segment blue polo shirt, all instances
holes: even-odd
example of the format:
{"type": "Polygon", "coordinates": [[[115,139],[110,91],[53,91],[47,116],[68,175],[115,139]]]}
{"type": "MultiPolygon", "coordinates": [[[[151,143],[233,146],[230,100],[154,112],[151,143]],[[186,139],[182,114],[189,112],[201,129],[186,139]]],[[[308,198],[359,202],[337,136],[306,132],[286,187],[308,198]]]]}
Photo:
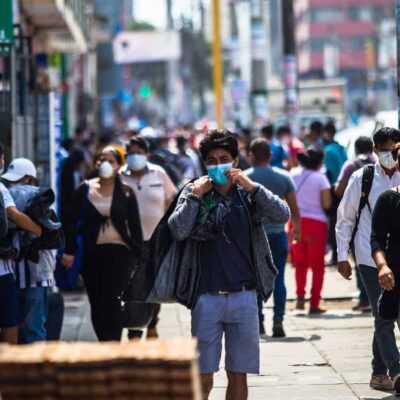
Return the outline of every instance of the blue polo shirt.
{"type": "MultiPolygon", "coordinates": [[[[288,194],[295,192],[295,185],[293,180],[287,171],[281,169],[276,167],[266,166],[268,167],[257,167],[251,168],[245,171],[251,180],[260,184],[282,199],[285,199],[288,194]]],[[[284,232],[285,228],[284,225],[272,225],[264,222],[264,229],[267,234],[278,233],[284,232]]]]}
{"type": "Polygon", "coordinates": [[[227,215],[224,224],[217,233],[214,239],[208,240],[203,243],[201,257],[202,261],[202,265],[200,285],[200,294],[209,293],[214,293],[220,291],[226,291],[239,290],[243,285],[255,284],[256,280],[254,272],[250,225],[246,209],[239,195],[237,187],[235,185],[229,192],[226,198],[222,197],[217,191],[213,190],[212,195],[216,201],[224,201],[230,206],[230,211],[227,215]]]}

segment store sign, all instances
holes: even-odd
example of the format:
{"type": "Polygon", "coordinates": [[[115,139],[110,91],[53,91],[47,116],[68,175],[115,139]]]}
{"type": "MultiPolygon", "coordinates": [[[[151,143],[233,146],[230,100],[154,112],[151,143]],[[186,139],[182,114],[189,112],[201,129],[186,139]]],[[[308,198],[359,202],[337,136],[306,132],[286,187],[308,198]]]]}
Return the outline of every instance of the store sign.
{"type": "Polygon", "coordinates": [[[168,61],[180,60],[182,54],[180,36],[179,32],[175,31],[157,32],[128,32],[121,32],[113,39],[113,46],[114,62],[118,64],[129,64],[149,62],[168,61]]]}
{"type": "Polygon", "coordinates": [[[13,25],[13,0],[1,0],[0,3],[0,44],[12,44],[14,40],[13,25]]]}

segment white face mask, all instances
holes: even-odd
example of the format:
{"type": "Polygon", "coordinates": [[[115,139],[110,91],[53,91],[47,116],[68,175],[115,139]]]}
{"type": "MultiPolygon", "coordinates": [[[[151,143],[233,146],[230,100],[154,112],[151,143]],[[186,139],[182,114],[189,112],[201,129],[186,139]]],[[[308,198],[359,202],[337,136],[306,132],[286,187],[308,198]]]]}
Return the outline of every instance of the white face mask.
{"type": "Polygon", "coordinates": [[[110,162],[108,161],[103,161],[100,166],[99,169],[99,176],[105,179],[107,179],[111,178],[114,174],[114,170],[110,162]]]}
{"type": "Polygon", "coordinates": [[[393,157],[391,151],[381,151],[383,152],[378,152],[378,157],[380,165],[385,168],[389,170],[391,170],[395,168],[397,164],[396,159],[395,161],[393,157]]]}

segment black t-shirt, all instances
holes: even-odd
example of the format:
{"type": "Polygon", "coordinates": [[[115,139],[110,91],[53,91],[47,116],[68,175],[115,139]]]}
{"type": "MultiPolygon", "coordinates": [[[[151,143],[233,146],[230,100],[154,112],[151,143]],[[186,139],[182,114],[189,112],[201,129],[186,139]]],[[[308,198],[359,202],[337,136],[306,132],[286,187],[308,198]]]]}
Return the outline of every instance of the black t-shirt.
{"type": "MultiPolygon", "coordinates": [[[[215,239],[205,241],[202,248],[202,269],[200,287],[200,293],[214,293],[220,291],[230,291],[240,289],[242,286],[255,283],[255,278],[253,262],[253,256],[249,221],[245,207],[239,195],[237,187],[233,187],[229,192],[225,200],[230,202],[230,212],[227,214],[224,226],[215,239]]],[[[217,191],[213,190],[212,195],[216,201],[223,201],[224,199],[217,191]]]]}
{"type": "Polygon", "coordinates": [[[371,250],[372,254],[379,250],[385,252],[390,268],[398,270],[396,271],[400,276],[400,193],[393,190],[387,190],[379,196],[374,208],[372,218],[371,245],[371,250]]]}

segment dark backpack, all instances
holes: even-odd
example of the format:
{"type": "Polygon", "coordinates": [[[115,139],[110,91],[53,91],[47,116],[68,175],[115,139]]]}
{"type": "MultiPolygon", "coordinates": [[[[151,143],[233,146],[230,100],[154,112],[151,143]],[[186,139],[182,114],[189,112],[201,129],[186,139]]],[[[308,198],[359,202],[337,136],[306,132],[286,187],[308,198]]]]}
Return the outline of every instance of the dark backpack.
{"type": "Polygon", "coordinates": [[[359,223],[362,211],[367,205],[370,212],[372,212],[369,202],[369,196],[372,186],[374,177],[374,173],[375,169],[374,165],[365,165],[363,169],[360,200],[356,218],[356,222],[354,227],[349,245],[349,250],[355,255],[354,248],[354,242],[356,234],[358,230],[359,223]]]}
{"type": "Polygon", "coordinates": [[[168,219],[174,211],[178,202],[180,195],[184,188],[182,188],[176,195],[173,201],[168,208],[155,229],[147,245],[143,246],[143,250],[138,260],[131,268],[129,279],[120,297],[123,302],[144,302],[152,289],[160,268],[161,264],[167,253],[174,239],[170,231],[168,224],[168,219]]]}
{"type": "Polygon", "coordinates": [[[184,167],[182,163],[177,155],[168,150],[162,149],[161,150],[155,151],[152,156],[151,162],[160,166],[165,170],[172,181],[175,185],[175,186],[179,187],[183,179],[184,171],[184,167]]]}

